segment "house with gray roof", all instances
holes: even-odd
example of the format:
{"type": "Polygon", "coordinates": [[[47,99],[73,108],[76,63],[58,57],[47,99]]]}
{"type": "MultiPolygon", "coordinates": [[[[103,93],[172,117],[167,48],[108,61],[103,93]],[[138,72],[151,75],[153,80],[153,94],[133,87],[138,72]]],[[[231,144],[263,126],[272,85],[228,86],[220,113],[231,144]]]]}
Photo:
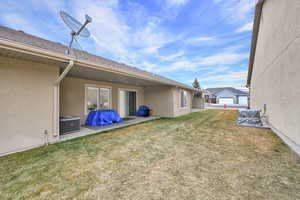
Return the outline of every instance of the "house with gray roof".
{"type": "Polygon", "coordinates": [[[197,102],[193,93],[198,91],[190,86],[149,72],[82,51],[74,49],[74,56],[66,55],[67,47],[59,43],[47,40],[16,30],[0,26],[0,92],[1,96],[0,107],[0,125],[1,129],[0,140],[0,155],[6,154],[31,148],[48,143],[60,141],[63,137],[60,131],[60,117],[75,116],[79,120],[80,126],[84,124],[90,112],[94,110],[115,110],[123,118],[133,117],[140,105],[145,105],[149,107],[153,116],[162,117],[174,117],[190,113],[193,107],[192,102],[197,102]]]}
{"type": "Polygon", "coordinates": [[[248,104],[248,93],[244,91],[236,89],[232,87],[224,87],[222,88],[208,88],[204,90],[203,94],[205,99],[205,103],[220,104],[225,104],[229,105],[234,104],[243,105],[247,106],[248,104]]]}

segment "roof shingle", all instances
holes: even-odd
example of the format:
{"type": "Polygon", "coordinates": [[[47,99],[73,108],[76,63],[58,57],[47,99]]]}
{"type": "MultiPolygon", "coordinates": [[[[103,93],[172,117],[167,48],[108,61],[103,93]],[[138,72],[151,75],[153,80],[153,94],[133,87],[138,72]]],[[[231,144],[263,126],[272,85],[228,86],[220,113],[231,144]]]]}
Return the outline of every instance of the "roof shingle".
{"type": "Polygon", "coordinates": [[[223,88],[207,88],[206,90],[209,92],[213,94],[215,94],[227,89],[228,90],[237,95],[248,95],[248,93],[234,88],[232,87],[225,87],[223,88]]]}
{"type": "MultiPolygon", "coordinates": [[[[122,71],[128,73],[145,76],[153,80],[172,85],[189,89],[194,90],[194,88],[188,85],[178,82],[156,74],[134,67],[129,66],[125,64],[116,62],[103,57],[94,55],[85,51],[81,51],[74,48],[74,53],[77,59],[109,67],[118,71],[122,71]]],[[[33,47],[65,55],[68,47],[60,43],[51,41],[31,35],[24,32],[16,30],[2,26],[0,26],[0,39],[12,41],[33,47]]]]}

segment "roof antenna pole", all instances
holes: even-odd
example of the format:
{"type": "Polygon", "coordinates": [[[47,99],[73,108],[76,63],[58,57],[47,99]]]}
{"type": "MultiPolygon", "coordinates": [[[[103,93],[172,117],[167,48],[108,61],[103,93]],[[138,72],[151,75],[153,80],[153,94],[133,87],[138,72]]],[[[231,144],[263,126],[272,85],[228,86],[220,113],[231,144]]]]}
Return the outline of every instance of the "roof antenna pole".
{"type": "Polygon", "coordinates": [[[61,11],[60,10],[60,15],[65,24],[71,29],[71,40],[68,46],[67,53],[71,58],[67,66],[54,83],[54,85],[58,85],[72,68],[74,66],[74,62],[73,58],[76,56],[74,52],[72,47],[74,40],[79,44],[76,38],[78,36],[85,37],[89,37],[90,35],[90,33],[88,29],[86,28],[87,24],[92,22],[92,18],[90,16],[86,15],[85,16],[85,20],[84,24],[82,24],[74,18],[65,12],[61,11]]]}
{"type": "Polygon", "coordinates": [[[90,36],[90,34],[87,28],[86,29],[87,24],[92,22],[92,18],[90,16],[86,15],[85,16],[85,22],[82,26],[77,20],[73,18],[65,12],[61,11],[60,14],[63,20],[66,24],[71,30],[71,40],[69,44],[67,54],[71,56],[75,56],[74,55],[72,51],[72,45],[75,39],[77,42],[76,38],[77,36],[88,37],[90,36]],[[77,28],[80,27],[79,29],[77,28]]]}

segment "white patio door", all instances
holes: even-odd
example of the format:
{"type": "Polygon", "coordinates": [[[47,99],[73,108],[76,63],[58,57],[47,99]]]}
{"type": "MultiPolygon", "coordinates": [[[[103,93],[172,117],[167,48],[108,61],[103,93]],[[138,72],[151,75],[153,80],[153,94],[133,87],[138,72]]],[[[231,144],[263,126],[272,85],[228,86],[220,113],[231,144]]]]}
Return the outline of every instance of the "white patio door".
{"type": "Polygon", "coordinates": [[[137,99],[137,95],[136,91],[131,91],[127,90],[123,89],[125,90],[119,90],[119,114],[122,118],[130,116],[135,116],[136,114],[137,99]]]}
{"type": "Polygon", "coordinates": [[[120,90],[119,93],[119,115],[123,118],[127,116],[128,116],[129,112],[128,111],[128,106],[129,102],[128,93],[126,91],[122,90],[120,90]]]}

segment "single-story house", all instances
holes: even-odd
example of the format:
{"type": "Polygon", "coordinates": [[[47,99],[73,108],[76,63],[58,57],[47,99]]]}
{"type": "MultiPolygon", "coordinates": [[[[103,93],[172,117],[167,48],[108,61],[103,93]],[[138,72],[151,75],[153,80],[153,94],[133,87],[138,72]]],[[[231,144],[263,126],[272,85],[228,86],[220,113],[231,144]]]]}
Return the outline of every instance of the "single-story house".
{"type": "Polygon", "coordinates": [[[260,109],[264,111],[268,122],[273,131],[279,136],[293,149],[300,155],[300,71],[300,4],[300,0],[259,0],[256,7],[253,31],[251,51],[248,74],[247,84],[250,89],[250,109],[260,109]]]}
{"type": "Polygon", "coordinates": [[[0,155],[6,154],[40,146],[46,142],[55,142],[60,140],[59,121],[59,116],[78,116],[83,125],[90,110],[99,109],[114,109],[123,117],[135,115],[136,109],[141,105],[146,105],[152,109],[152,114],[161,117],[174,117],[190,113],[192,108],[193,94],[198,91],[192,87],[149,72],[82,51],[74,49],[75,58],[66,55],[67,47],[59,43],[50,41],[27,34],[23,32],[0,26],[0,123],[0,155]]]}
{"type": "Polygon", "coordinates": [[[209,88],[205,89],[203,94],[204,96],[205,103],[216,104],[231,104],[248,105],[248,93],[241,90],[236,89],[232,87],[224,87],[222,88],[209,88]]]}

